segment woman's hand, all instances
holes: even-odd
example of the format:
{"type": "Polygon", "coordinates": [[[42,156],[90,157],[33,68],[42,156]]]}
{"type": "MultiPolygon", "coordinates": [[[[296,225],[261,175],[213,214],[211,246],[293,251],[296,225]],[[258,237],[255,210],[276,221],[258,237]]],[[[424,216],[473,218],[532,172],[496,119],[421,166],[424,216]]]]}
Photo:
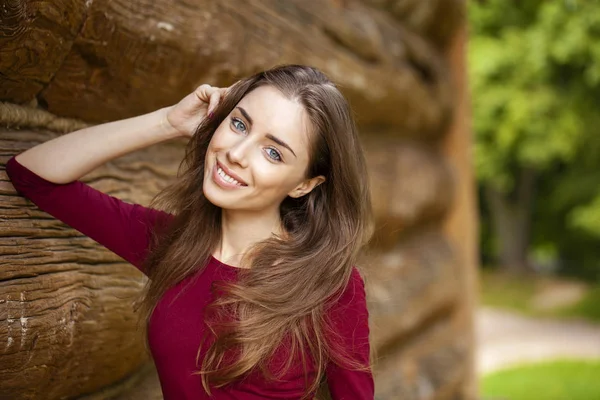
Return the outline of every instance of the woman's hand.
{"type": "Polygon", "coordinates": [[[166,114],[166,123],[178,132],[181,136],[192,137],[197,126],[207,117],[212,117],[212,112],[216,107],[221,99],[226,94],[230,87],[224,88],[213,87],[207,84],[202,84],[193,92],[185,97],[177,104],[168,108],[166,114]]]}

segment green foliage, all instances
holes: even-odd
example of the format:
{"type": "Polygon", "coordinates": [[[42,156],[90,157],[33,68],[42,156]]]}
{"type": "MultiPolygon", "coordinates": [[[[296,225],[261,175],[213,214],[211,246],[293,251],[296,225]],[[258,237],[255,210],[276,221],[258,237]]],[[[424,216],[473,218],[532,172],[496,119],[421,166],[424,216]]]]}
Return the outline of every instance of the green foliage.
{"type": "Polygon", "coordinates": [[[469,51],[474,112],[474,126],[476,137],[475,157],[478,176],[481,181],[491,184],[508,193],[514,185],[514,171],[522,166],[529,166],[541,171],[548,169],[555,162],[572,162],[582,144],[583,134],[587,127],[579,112],[583,96],[590,90],[597,90],[600,80],[600,9],[596,3],[578,2],[573,5],[565,1],[524,2],[521,6],[509,1],[496,0],[483,3],[471,2],[472,37],[469,51]]]}
{"type": "Polygon", "coordinates": [[[487,375],[482,381],[482,390],[484,398],[497,399],[524,400],[538,399],[551,400],[581,400],[600,399],[600,361],[570,360],[558,360],[554,361],[519,366],[487,375]]]}
{"type": "Polygon", "coordinates": [[[493,186],[507,196],[513,196],[520,170],[525,167],[537,171],[537,198],[533,216],[534,246],[553,247],[570,268],[581,267],[583,277],[600,277],[600,246],[596,243],[600,237],[600,136],[597,131],[600,119],[600,0],[487,0],[469,2],[471,37],[469,57],[475,139],[475,167],[480,184],[493,186]]]}
{"type": "Polygon", "coordinates": [[[576,208],[569,214],[569,222],[572,226],[589,232],[598,237],[600,237],[600,193],[588,204],[583,205],[576,208]]]}

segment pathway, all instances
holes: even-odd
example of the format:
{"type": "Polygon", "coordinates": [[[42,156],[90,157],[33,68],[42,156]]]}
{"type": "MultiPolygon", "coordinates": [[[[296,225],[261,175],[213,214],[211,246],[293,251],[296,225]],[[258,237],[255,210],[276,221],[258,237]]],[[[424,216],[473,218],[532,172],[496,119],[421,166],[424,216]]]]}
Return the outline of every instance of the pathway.
{"type": "Polygon", "coordinates": [[[530,362],[558,358],[587,358],[600,359],[600,325],[596,325],[582,321],[547,320],[523,316],[510,312],[484,307],[479,310],[476,317],[476,326],[479,349],[477,354],[478,372],[483,374],[522,362],[530,362]]]}

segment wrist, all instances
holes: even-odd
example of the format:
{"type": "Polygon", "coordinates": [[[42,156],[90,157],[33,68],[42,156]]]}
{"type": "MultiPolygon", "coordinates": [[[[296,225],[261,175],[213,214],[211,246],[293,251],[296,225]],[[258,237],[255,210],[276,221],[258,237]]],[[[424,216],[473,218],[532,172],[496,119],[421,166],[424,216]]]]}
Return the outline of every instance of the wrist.
{"type": "Polygon", "coordinates": [[[159,123],[161,135],[168,139],[175,138],[182,136],[180,132],[172,126],[168,119],[168,114],[170,110],[171,110],[173,106],[165,107],[156,111],[159,117],[159,123]]]}

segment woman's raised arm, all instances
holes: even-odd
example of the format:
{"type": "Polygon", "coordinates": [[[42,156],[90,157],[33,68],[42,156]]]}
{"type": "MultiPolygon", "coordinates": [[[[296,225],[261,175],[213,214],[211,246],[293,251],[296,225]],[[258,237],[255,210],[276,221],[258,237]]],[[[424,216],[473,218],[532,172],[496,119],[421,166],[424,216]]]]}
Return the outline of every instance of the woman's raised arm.
{"type": "Polygon", "coordinates": [[[106,162],[126,154],[172,138],[192,136],[195,128],[216,106],[228,88],[217,88],[204,83],[174,106],[166,107],[150,113],[126,119],[89,127],[63,135],[29,149],[16,156],[18,162],[39,176],[53,183],[62,184],[75,181],[106,162]]]}
{"type": "Polygon", "coordinates": [[[136,117],[82,129],[38,145],[9,159],[6,165],[6,171],[17,192],[30,200],[41,209],[104,246],[140,269],[148,249],[150,231],[170,220],[172,216],[161,211],[129,203],[99,191],[78,179],[108,161],[128,153],[171,138],[192,135],[196,126],[206,117],[208,104],[215,106],[223,89],[213,88],[208,85],[203,85],[176,105],[136,117]]]}
{"type": "Polygon", "coordinates": [[[170,125],[166,119],[169,108],[164,108],[147,114],[131,118],[89,127],[60,136],[31,148],[16,156],[18,162],[39,176],[51,182],[59,184],[69,183],[78,179],[105,163],[126,154],[181,135],[177,130],[170,125]]]}

